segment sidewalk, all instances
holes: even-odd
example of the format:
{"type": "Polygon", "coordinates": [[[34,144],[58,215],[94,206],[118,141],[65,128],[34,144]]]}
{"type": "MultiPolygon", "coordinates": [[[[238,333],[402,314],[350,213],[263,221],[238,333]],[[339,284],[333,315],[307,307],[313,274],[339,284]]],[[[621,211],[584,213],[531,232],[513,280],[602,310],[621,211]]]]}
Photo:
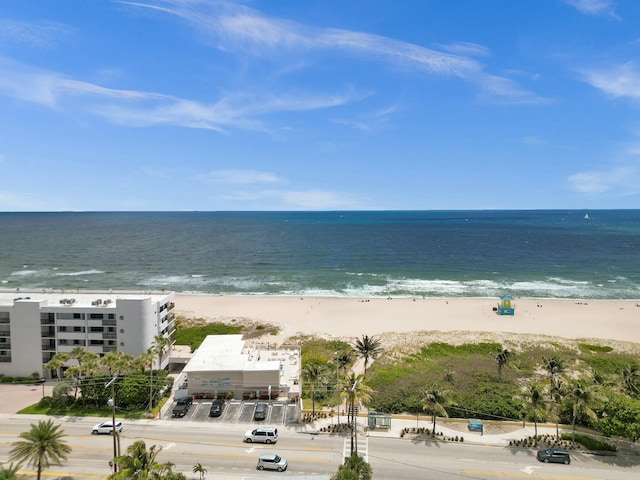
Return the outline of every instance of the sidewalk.
{"type": "MultiPolygon", "coordinates": [[[[510,441],[522,440],[535,435],[536,430],[534,425],[511,422],[486,422],[484,432],[470,431],[466,428],[466,419],[442,419],[438,418],[436,422],[436,437],[440,440],[454,442],[456,437],[465,443],[492,446],[508,446],[510,441]]],[[[426,433],[420,434],[416,433],[415,428],[433,430],[433,424],[430,417],[422,416],[417,419],[406,416],[392,416],[391,428],[381,428],[371,429],[365,428],[367,424],[367,418],[362,416],[357,419],[358,427],[358,434],[370,437],[404,438],[413,438],[419,435],[427,435],[426,433]],[[408,430],[403,437],[402,433],[404,429],[408,430]]],[[[322,432],[323,427],[331,427],[337,425],[337,416],[318,420],[303,425],[301,431],[312,434],[332,434],[329,432],[322,432]]],[[[556,428],[547,424],[538,424],[537,431],[538,436],[547,435],[556,436],[556,428]]],[[[340,424],[345,425],[348,419],[342,415],[340,419],[340,424]]],[[[559,434],[565,433],[561,426],[559,434]]]]}

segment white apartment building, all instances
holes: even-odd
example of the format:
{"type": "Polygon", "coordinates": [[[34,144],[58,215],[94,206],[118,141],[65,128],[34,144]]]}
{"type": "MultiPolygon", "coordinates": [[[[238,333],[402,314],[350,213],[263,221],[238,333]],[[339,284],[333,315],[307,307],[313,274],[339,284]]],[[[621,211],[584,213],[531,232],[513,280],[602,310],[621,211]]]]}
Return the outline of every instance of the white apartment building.
{"type": "MultiPolygon", "coordinates": [[[[102,356],[110,351],[118,350],[136,357],[146,352],[153,344],[155,335],[170,336],[175,329],[174,292],[75,291],[0,291],[0,375],[11,376],[29,376],[35,373],[50,378],[53,372],[47,370],[43,367],[56,353],[70,352],[77,346],[102,356]]],[[[168,364],[169,352],[155,368],[163,368],[168,364]]]]}

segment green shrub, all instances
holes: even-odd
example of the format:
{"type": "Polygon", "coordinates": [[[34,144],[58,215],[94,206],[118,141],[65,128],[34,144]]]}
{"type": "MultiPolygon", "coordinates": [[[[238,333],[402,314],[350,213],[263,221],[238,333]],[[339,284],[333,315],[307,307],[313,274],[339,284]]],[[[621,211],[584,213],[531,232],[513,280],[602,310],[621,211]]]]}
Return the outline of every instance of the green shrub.
{"type": "MultiPolygon", "coordinates": [[[[616,452],[617,450],[616,446],[600,440],[591,437],[586,435],[576,434],[575,437],[575,441],[581,444],[589,450],[593,451],[597,451],[616,452]]],[[[563,433],[561,437],[564,440],[570,441],[572,438],[572,434],[568,433],[563,433]]]]}

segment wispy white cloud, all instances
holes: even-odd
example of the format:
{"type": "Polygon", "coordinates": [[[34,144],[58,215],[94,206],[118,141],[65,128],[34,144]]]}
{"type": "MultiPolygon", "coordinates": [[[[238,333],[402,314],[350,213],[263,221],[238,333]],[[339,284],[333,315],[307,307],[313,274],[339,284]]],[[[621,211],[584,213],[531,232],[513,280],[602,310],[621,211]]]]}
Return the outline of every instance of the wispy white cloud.
{"type": "Polygon", "coordinates": [[[50,49],[56,46],[60,39],[72,35],[74,31],[69,26],[59,23],[47,21],[33,22],[29,22],[7,19],[0,19],[0,40],[4,43],[14,42],[39,48],[50,49]]]}
{"type": "Polygon", "coordinates": [[[349,103],[363,97],[353,90],[327,95],[300,93],[296,95],[289,93],[280,95],[268,93],[230,94],[213,103],[209,104],[158,93],[108,88],[87,82],[70,79],[57,73],[29,67],[9,59],[0,57],[0,94],[14,98],[47,106],[61,108],[65,105],[72,104],[76,98],[82,97],[82,101],[72,105],[103,117],[117,124],[138,127],[157,125],[174,125],[192,128],[208,129],[223,132],[228,127],[256,130],[266,130],[257,117],[274,113],[296,111],[305,111],[329,108],[349,103]]]}
{"type": "Polygon", "coordinates": [[[546,100],[516,85],[512,80],[488,74],[484,71],[484,65],[469,56],[486,56],[490,52],[480,45],[469,43],[452,44],[445,49],[456,54],[428,48],[378,35],[341,29],[311,27],[292,21],[268,17],[246,6],[224,2],[185,2],[181,0],[166,0],[151,4],[142,2],[130,3],[135,6],[160,9],[186,20],[208,37],[216,40],[217,47],[227,51],[240,50],[262,57],[269,54],[280,59],[286,51],[292,53],[323,49],[339,51],[375,60],[379,60],[424,72],[461,78],[477,85],[484,90],[484,100],[491,96],[500,97],[503,103],[542,103],[546,100]]]}
{"type": "Polygon", "coordinates": [[[52,209],[52,205],[50,199],[48,201],[44,199],[38,198],[31,192],[19,192],[3,190],[0,190],[0,211],[10,212],[13,211],[43,211],[52,209]]]}
{"type": "MultiPolygon", "coordinates": [[[[250,190],[236,190],[224,193],[220,196],[227,202],[248,205],[255,205],[255,209],[261,209],[260,205],[270,205],[269,209],[276,205],[278,210],[356,210],[372,206],[349,194],[318,189],[302,190],[263,190],[254,189],[250,190]]],[[[212,203],[217,203],[219,198],[211,198],[212,203]]]]}
{"type": "Polygon", "coordinates": [[[615,11],[615,5],[613,0],[562,0],[567,4],[577,9],[581,13],[594,16],[607,16],[619,20],[620,18],[615,11]]]}
{"type": "Polygon", "coordinates": [[[609,170],[580,172],[572,175],[568,178],[571,189],[577,192],[591,194],[601,194],[613,191],[620,195],[629,194],[637,194],[640,190],[640,176],[637,169],[631,166],[625,167],[616,167],[609,170]]]}
{"type": "Polygon", "coordinates": [[[448,52],[453,53],[459,55],[482,56],[490,56],[491,54],[490,50],[484,46],[475,43],[469,42],[458,42],[460,43],[448,44],[449,45],[441,44],[440,48],[448,52]]]}
{"type": "Polygon", "coordinates": [[[194,178],[207,183],[226,184],[236,185],[241,184],[258,184],[281,183],[286,180],[273,173],[269,172],[264,172],[252,170],[226,169],[222,169],[198,175],[194,178]]]}
{"type": "Polygon", "coordinates": [[[599,89],[615,97],[629,97],[636,100],[640,98],[640,70],[633,61],[621,65],[599,70],[594,69],[584,72],[583,76],[586,82],[599,89]]]}

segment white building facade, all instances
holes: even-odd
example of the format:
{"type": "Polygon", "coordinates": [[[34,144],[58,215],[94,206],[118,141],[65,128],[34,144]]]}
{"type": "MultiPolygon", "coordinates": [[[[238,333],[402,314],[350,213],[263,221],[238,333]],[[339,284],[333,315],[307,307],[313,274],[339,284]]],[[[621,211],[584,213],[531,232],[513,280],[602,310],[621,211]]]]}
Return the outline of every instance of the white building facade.
{"type": "Polygon", "coordinates": [[[272,349],[260,344],[249,344],[242,339],[242,335],[208,335],[188,361],[178,380],[176,396],[180,397],[186,394],[198,397],[202,396],[209,397],[239,398],[275,399],[285,397],[296,400],[300,395],[300,351],[297,347],[272,349]]]}
{"type": "MultiPolygon", "coordinates": [[[[158,334],[168,337],[175,331],[174,292],[132,292],[78,291],[71,293],[47,291],[37,292],[13,291],[0,291],[0,375],[11,376],[28,376],[36,374],[50,378],[53,372],[46,370],[44,366],[57,353],[70,352],[77,347],[81,347],[102,357],[106,353],[117,350],[137,357],[147,351],[154,343],[154,339],[158,334]]],[[[166,353],[160,364],[154,368],[164,368],[169,361],[166,353]]]]}

